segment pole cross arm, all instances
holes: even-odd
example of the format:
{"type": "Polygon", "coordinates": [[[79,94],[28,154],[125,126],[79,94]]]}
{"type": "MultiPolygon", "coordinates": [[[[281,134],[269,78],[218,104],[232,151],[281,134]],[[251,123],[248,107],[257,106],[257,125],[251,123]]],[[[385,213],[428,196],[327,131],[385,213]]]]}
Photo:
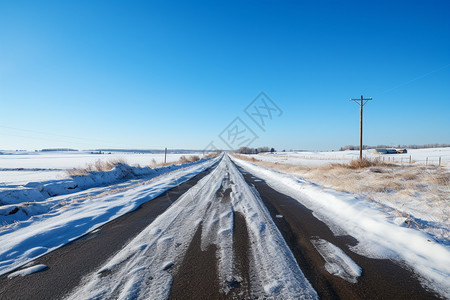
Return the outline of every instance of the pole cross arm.
{"type": "Polygon", "coordinates": [[[348,101],[353,101],[359,105],[365,105],[369,100],[374,100],[371,97],[369,98],[358,98],[354,99],[352,98],[348,101]],[[357,101],[361,101],[361,104],[359,102],[357,101]]]}

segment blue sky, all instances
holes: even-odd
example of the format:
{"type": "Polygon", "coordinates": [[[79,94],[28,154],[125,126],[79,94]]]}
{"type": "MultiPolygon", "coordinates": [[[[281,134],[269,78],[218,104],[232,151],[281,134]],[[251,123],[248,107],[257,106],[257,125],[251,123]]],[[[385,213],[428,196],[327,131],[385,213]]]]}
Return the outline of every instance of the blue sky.
{"type": "Polygon", "coordinates": [[[218,149],[226,147],[218,135],[238,116],[258,137],[251,146],[272,146],[278,149],[337,149],[341,146],[359,143],[359,107],[347,100],[363,95],[375,99],[364,108],[364,144],[405,144],[450,143],[450,1],[154,1],[0,1],[0,149],[37,149],[53,147],[71,147],[79,149],[104,148],[175,148],[202,149],[212,141],[218,149]],[[284,112],[267,121],[263,131],[243,111],[262,90],[284,112]]]}

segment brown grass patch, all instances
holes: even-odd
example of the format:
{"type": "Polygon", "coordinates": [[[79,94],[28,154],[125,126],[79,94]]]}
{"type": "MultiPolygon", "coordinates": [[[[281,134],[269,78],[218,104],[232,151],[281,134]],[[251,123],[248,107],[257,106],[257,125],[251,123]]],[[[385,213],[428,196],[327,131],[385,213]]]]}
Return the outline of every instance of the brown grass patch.
{"type": "MultiPolygon", "coordinates": [[[[167,163],[156,163],[155,159],[152,159],[152,163],[150,165],[151,168],[155,168],[162,167],[174,164],[180,164],[189,163],[197,161],[201,159],[198,155],[194,155],[188,156],[183,155],[176,161],[175,161],[167,163]]],[[[204,158],[210,158],[218,155],[220,153],[212,153],[210,154],[205,156],[204,158]]]]}
{"type": "Polygon", "coordinates": [[[200,157],[198,155],[188,156],[184,156],[184,155],[180,157],[178,161],[180,163],[187,163],[194,162],[200,160],[200,157]]]}
{"type": "Polygon", "coordinates": [[[205,155],[204,156],[205,159],[216,157],[221,154],[220,153],[219,151],[215,151],[217,152],[212,152],[205,155]]]}
{"type": "Polygon", "coordinates": [[[80,169],[74,168],[75,169],[70,169],[66,170],[66,172],[69,177],[82,176],[86,176],[90,173],[88,171],[84,169],[80,169]]]}
{"type": "Polygon", "coordinates": [[[85,168],[78,168],[70,169],[66,171],[67,173],[70,177],[77,176],[87,176],[90,172],[97,171],[109,171],[113,169],[115,167],[120,164],[127,164],[125,160],[123,159],[117,159],[107,160],[109,161],[98,159],[93,163],[87,164],[85,168]]]}
{"type": "Polygon", "coordinates": [[[385,163],[380,161],[378,158],[371,160],[364,158],[363,159],[359,159],[353,160],[348,164],[348,167],[351,169],[359,169],[372,167],[379,166],[386,166],[386,164],[385,163]]]}

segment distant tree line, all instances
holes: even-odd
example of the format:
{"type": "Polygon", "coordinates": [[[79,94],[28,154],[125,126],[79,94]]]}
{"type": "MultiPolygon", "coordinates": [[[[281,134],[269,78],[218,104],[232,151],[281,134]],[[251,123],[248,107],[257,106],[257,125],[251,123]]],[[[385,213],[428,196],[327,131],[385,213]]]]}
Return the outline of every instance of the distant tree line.
{"type": "MultiPolygon", "coordinates": [[[[384,144],[373,146],[363,145],[363,150],[366,149],[370,149],[391,148],[404,148],[413,149],[434,148],[439,148],[450,147],[450,144],[442,144],[434,143],[434,144],[414,145],[416,144],[410,145],[399,145],[395,146],[391,145],[382,145],[384,144]]],[[[359,146],[349,145],[347,145],[340,148],[340,151],[351,150],[359,150],[359,146]]]]}
{"type": "Polygon", "coordinates": [[[65,148],[50,148],[48,149],[43,149],[39,151],[44,152],[51,152],[58,151],[56,152],[67,151],[79,151],[75,149],[65,148]]]}
{"type": "Polygon", "coordinates": [[[272,153],[276,151],[274,148],[264,147],[253,148],[247,147],[240,147],[239,149],[235,150],[236,153],[243,154],[256,154],[266,152],[270,152],[272,153]]]}

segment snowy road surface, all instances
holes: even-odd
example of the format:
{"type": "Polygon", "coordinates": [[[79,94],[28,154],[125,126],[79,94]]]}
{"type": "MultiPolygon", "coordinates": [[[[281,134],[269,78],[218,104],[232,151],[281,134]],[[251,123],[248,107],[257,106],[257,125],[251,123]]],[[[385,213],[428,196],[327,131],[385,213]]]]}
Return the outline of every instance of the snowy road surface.
{"type": "MultiPolygon", "coordinates": [[[[447,267],[432,264],[448,262],[448,248],[433,244],[420,253],[421,236],[411,235],[416,245],[404,258],[399,254],[375,259],[363,251],[356,251],[360,232],[352,236],[344,226],[334,227],[326,213],[312,212],[298,201],[300,193],[291,195],[274,183],[272,178],[255,167],[238,161],[238,166],[225,154],[217,165],[211,162],[194,172],[183,171],[191,174],[188,181],[179,179],[183,170],[171,174],[173,184],[164,186],[177,198],[165,202],[163,192],[154,193],[159,186],[152,182],[104,197],[131,199],[134,207],[142,204],[142,208],[118,218],[101,227],[107,220],[100,222],[96,231],[0,278],[0,292],[2,297],[15,299],[19,289],[24,298],[35,296],[46,285],[57,285],[50,277],[58,278],[61,291],[43,295],[47,298],[92,299],[112,299],[223,298],[237,299],[246,298],[306,299],[327,298],[433,298],[437,293],[448,297],[448,283],[437,281],[450,275],[447,267]],[[433,255],[440,255],[428,264],[414,256],[433,255]],[[118,250],[105,251],[105,240],[118,250]],[[63,266],[72,266],[80,277],[71,277],[71,270],[63,266]],[[411,264],[416,259],[422,264],[415,270],[411,264]],[[426,290],[423,286],[434,289],[434,293],[426,290]],[[142,195],[146,201],[135,200],[142,195]],[[72,257],[71,262],[65,261],[68,257],[72,257]]],[[[3,250],[0,265],[9,271],[29,261],[34,251],[39,255],[38,247],[27,248],[27,243],[34,245],[35,240],[25,239],[18,243],[14,251],[3,250]]],[[[50,236],[54,228],[50,228],[43,236],[50,236]]],[[[368,237],[365,241],[369,245],[375,244],[368,237]]],[[[40,238],[30,231],[29,236],[40,238]]],[[[47,247],[46,253],[53,248],[47,247]]]]}

